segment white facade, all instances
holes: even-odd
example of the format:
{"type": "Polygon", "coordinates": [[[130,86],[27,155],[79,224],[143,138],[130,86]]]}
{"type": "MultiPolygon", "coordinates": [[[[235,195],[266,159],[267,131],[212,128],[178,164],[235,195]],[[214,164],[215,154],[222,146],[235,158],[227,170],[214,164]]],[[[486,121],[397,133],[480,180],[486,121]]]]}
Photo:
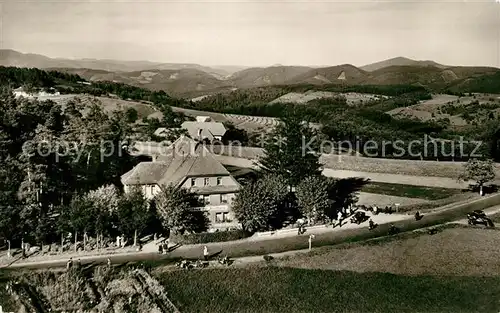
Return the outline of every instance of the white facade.
{"type": "Polygon", "coordinates": [[[196,116],[196,121],[199,122],[211,122],[211,118],[208,116],[196,116]]]}
{"type": "Polygon", "coordinates": [[[31,99],[44,98],[50,98],[56,96],[60,96],[60,92],[49,93],[44,91],[32,93],[28,93],[22,90],[17,90],[13,91],[13,93],[16,98],[22,97],[31,99]]]}

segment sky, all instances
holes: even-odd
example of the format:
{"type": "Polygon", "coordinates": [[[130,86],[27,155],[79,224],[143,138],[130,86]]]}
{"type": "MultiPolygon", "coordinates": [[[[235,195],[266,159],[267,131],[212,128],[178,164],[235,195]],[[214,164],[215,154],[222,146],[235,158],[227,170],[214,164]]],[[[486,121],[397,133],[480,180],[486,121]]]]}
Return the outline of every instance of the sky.
{"type": "Polygon", "coordinates": [[[341,1],[335,0],[313,1],[289,1],[237,0],[215,1],[203,0],[109,1],[36,1],[0,0],[0,48],[64,58],[92,58],[126,60],[144,60],[173,63],[196,63],[206,65],[226,65],[267,66],[275,64],[292,65],[334,65],[347,63],[359,66],[394,57],[403,56],[419,60],[433,60],[446,65],[479,65],[500,67],[500,3],[495,0],[373,1],[341,1]]]}

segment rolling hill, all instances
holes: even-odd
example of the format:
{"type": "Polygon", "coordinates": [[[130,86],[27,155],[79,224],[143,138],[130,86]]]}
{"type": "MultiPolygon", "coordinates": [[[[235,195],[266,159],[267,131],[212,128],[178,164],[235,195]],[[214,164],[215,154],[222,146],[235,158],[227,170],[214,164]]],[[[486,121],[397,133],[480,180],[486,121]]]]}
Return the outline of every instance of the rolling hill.
{"type": "Polygon", "coordinates": [[[90,81],[107,81],[123,83],[156,91],[161,89],[174,96],[179,97],[191,98],[204,95],[208,93],[228,91],[232,88],[232,84],[225,80],[219,79],[208,73],[195,69],[187,68],[175,70],[176,69],[166,70],[150,70],[127,72],[114,72],[84,68],[51,68],[49,69],[78,75],[90,81]]]}
{"type": "Polygon", "coordinates": [[[203,92],[230,86],[228,83],[213,76],[205,72],[195,69],[187,68],[176,70],[155,70],[115,73],[110,72],[99,74],[95,74],[89,79],[95,81],[106,80],[124,83],[153,90],[163,90],[172,95],[177,96],[181,96],[188,93],[197,92],[203,92]]]}
{"type": "Polygon", "coordinates": [[[228,79],[232,84],[240,88],[245,88],[284,84],[299,75],[308,72],[312,68],[299,66],[272,66],[265,68],[251,68],[240,71],[233,74],[228,79]]]}
{"type": "Polygon", "coordinates": [[[369,77],[363,83],[367,84],[382,85],[405,84],[415,84],[425,86],[434,89],[439,89],[444,88],[455,81],[463,79],[492,74],[500,71],[500,69],[487,67],[451,67],[441,68],[433,66],[406,66],[391,66],[382,68],[369,73],[369,77]]]}
{"type": "Polygon", "coordinates": [[[328,67],[312,69],[285,82],[288,84],[326,84],[345,83],[349,84],[352,83],[356,83],[361,80],[364,80],[367,76],[367,72],[364,71],[352,65],[348,64],[341,65],[328,67]]]}
{"type": "Polygon", "coordinates": [[[465,78],[454,82],[448,86],[448,90],[455,92],[463,92],[469,90],[476,92],[489,93],[500,93],[500,70],[490,74],[471,77],[465,78]]]}
{"type": "Polygon", "coordinates": [[[91,81],[109,81],[120,82],[153,90],[163,90],[177,97],[191,98],[239,89],[284,85],[376,85],[415,85],[424,86],[435,91],[453,90],[464,92],[479,92],[483,90],[482,84],[487,84],[489,92],[500,92],[500,86],[495,88],[496,77],[488,77],[497,73],[500,69],[489,67],[473,67],[447,66],[431,61],[417,61],[402,57],[395,58],[367,65],[359,68],[349,64],[324,67],[292,66],[277,65],[268,67],[256,67],[235,71],[242,68],[235,66],[226,66],[210,67],[194,64],[163,63],[144,61],[124,61],[85,59],[75,60],[50,58],[35,54],[25,54],[12,50],[0,50],[0,66],[33,67],[44,69],[54,69],[79,75],[91,81]],[[459,90],[462,86],[467,90],[459,90]]]}
{"type": "MultiPolygon", "coordinates": [[[[220,79],[211,74],[196,69],[188,68],[161,70],[150,70],[126,72],[113,72],[93,69],[57,68],[57,70],[79,75],[90,81],[109,81],[120,82],[153,90],[163,90],[170,94],[179,97],[191,98],[238,89],[243,89],[273,86],[296,85],[300,84],[321,86],[342,84],[349,85],[419,85],[438,91],[449,89],[457,90],[461,87],[467,87],[463,92],[475,91],[480,92],[478,85],[490,80],[489,76],[500,72],[500,69],[487,67],[456,67],[440,68],[432,66],[390,66],[371,72],[367,72],[351,65],[341,65],[337,66],[313,69],[305,67],[278,66],[266,68],[251,68],[235,73],[227,79],[220,79]],[[484,76],[484,80],[478,79],[484,76]]],[[[493,92],[492,86],[487,89],[493,92]]],[[[494,90],[500,91],[500,87],[494,90]]]]}
{"type": "Polygon", "coordinates": [[[446,68],[447,66],[440,64],[430,60],[420,61],[407,58],[403,57],[397,57],[370,64],[360,67],[363,71],[372,72],[384,68],[392,66],[419,66],[423,67],[428,66],[433,66],[439,68],[446,68]]]}

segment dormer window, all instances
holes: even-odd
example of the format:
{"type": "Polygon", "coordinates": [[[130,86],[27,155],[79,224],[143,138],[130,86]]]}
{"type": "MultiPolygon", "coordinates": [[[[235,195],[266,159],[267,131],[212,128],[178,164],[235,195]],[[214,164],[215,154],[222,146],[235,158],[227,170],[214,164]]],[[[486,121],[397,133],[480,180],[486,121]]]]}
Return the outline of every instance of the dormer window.
{"type": "Polygon", "coordinates": [[[204,178],[204,186],[209,186],[209,178],[204,178]]]}

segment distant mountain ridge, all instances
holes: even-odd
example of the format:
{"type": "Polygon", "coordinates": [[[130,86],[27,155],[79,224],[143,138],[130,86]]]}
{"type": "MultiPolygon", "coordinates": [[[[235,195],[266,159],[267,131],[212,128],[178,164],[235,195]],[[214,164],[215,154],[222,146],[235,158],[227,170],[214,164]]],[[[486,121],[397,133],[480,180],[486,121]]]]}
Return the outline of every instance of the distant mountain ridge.
{"type": "Polygon", "coordinates": [[[144,70],[178,70],[188,68],[196,69],[222,77],[232,74],[231,69],[238,70],[242,67],[228,66],[210,67],[197,64],[183,63],[169,63],[145,61],[127,61],[104,59],[76,59],[50,58],[39,54],[23,53],[14,50],[6,49],[0,49],[0,65],[6,66],[27,67],[34,67],[43,69],[50,68],[83,68],[97,70],[102,70],[114,72],[124,72],[144,70]]]}
{"type": "MultiPolygon", "coordinates": [[[[484,75],[490,75],[498,73],[500,69],[491,67],[447,66],[431,61],[417,61],[402,57],[395,58],[359,67],[349,64],[321,67],[279,65],[267,67],[250,67],[228,74],[232,71],[243,67],[231,66],[217,69],[197,64],[158,63],[146,61],[126,61],[83,59],[79,60],[53,59],[38,54],[25,54],[10,50],[0,50],[0,66],[33,67],[58,70],[77,74],[91,81],[111,81],[125,83],[154,90],[163,90],[175,96],[192,98],[213,93],[245,88],[303,84],[312,85],[392,85],[399,84],[427,86],[432,89],[441,89],[450,86],[465,86],[466,81],[474,78],[474,83],[466,83],[475,86],[483,80],[476,79],[484,75]]],[[[488,77],[489,86],[493,84],[488,77]]]]}

